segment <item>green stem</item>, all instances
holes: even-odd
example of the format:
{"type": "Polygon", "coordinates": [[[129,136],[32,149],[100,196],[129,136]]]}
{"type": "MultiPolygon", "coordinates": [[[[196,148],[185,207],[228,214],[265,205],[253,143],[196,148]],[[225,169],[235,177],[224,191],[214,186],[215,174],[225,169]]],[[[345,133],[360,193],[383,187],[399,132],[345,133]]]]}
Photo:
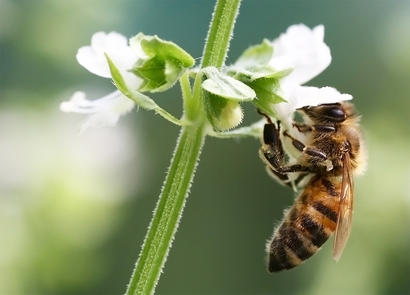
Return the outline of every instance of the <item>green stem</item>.
{"type": "MultiPolygon", "coordinates": [[[[195,78],[192,94],[190,88],[188,76],[181,77],[181,85],[184,101],[184,116],[193,123],[182,128],[164,184],[137,262],[129,283],[126,294],[131,295],[153,294],[179,224],[183,211],[184,206],[204,142],[208,126],[205,117],[205,112],[203,104],[203,93],[201,87],[201,72],[195,78]]],[[[223,65],[228,48],[234,23],[238,12],[240,0],[217,0],[204,52],[202,66],[214,66],[219,67],[223,65]]]]}
{"type": "Polygon", "coordinates": [[[154,111],[165,119],[179,126],[184,126],[189,125],[188,122],[183,119],[178,119],[155,103],[155,101],[149,97],[137,91],[132,91],[125,87],[122,88],[122,93],[126,96],[131,99],[139,106],[144,109],[148,110],[152,110],[154,111]]]}
{"type": "Polygon", "coordinates": [[[139,258],[126,293],[127,294],[152,294],[158,281],[161,270],[164,264],[181,217],[186,198],[194,173],[204,141],[205,134],[203,126],[189,126],[183,128],[177,143],[172,161],[161,193],[139,258]]]}
{"type": "Polygon", "coordinates": [[[167,112],[167,111],[162,108],[158,106],[158,107],[154,109],[157,114],[158,114],[167,120],[175,124],[176,125],[180,126],[184,126],[189,125],[189,123],[182,119],[183,120],[178,119],[171,114],[167,112]]]}
{"type": "Polygon", "coordinates": [[[213,13],[213,17],[210,28],[208,32],[207,40],[203,55],[201,67],[213,66],[220,68],[224,63],[229,48],[229,44],[232,34],[235,20],[239,11],[240,0],[218,0],[213,13]]]}
{"type": "Polygon", "coordinates": [[[248,137],[256,138],[260,138],[260,134],[262,133],[263,127],[260,122],[257,122],[257,123],[247,126],[223,132],[218,132],[212,131],[208,133],[208,135],[213,137],[225,139],[240,138],[250,138],[248,137]]]}
{"type": "MultiPolygon", "coordinates": [[[[196,102],[192,94],[190,82],[189,77],[189,73],[187,72],[185,73],[184,73],[179,81],[180,82],[181,90],[183,98],[184,106],[183,104],[184,110],[194,110],[196,107],[196,102]]],[[[191,121],[195,120],[195,117],[193,117],[194,113],[193,111],[188,113],[186,111],[185,114],[187,118],[187,119],[191,121]]]]}

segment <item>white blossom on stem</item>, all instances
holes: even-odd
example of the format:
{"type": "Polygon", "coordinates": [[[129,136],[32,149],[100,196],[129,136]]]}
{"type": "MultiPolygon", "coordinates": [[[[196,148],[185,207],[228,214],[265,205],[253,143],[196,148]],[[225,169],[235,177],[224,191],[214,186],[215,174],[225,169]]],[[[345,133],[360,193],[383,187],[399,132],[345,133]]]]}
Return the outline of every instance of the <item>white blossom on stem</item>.
{"type": "Polygon", "coordinates": [[[290,82],[301,85],[307,82],[319,74],[328,67],[331,61],[331,55],[329,47],[324,42],[324,25],[319,25],[312,29],[309,28],[303,24],[297,24],[289,27],[285,33],[283,33],[276,39],[272,43],[274,50],[270,63],[276,70],[281,70],[292,69],[292,72],[287,76],[283,78],[283,82],[290,82]]]}
{"type": "Polygon", "coordinates": [[[272,42],[274,52],[269,64],[274,68],[279,71],[288,69],[292,70],[290,74],[281,79],[280,84],[280,93],[288,102],[275,105],[275,111],[283,122],[290,128],[292,116],[296,109],[306,106],[313,106],[325,103],[333,103],[352,99],[352,96],[348,94],[342,94],[334,88],[330,87],[323,87],[301,86],[315,77],[328,67],[331,61],[331,55],[330,50],[324,41],[324,25],[319,25],[312,29],[302,24],[297,24],[289,27],[286,32],[282,34],[272,42]]]}
{"type": "MultiPolygon", "coordinates": [[[[92,37],[90,46],[81,47],[78,51],[76,57],[78,62],[91,73],[106,78],[111,78],[111,74],[105,54],[107,54],[119,70],[128,88],[136,90],[140,87],[142,80],[129,71],[136,63],[140,58],[144,58],[145,55],[138,43],[130,44],[125,36],[115,32],[106,33],[104,32],[97,32],[92,37]]],[[[126,97],[118,91],[115,91],[101,98],[93,100],[87,100],[84,92],[76,92],[69,101],[61,102],[60,109],[64,112],[72,112],[76,113],[89,114],[88,120],[82,126],[81,131],[85,131],[89,127],[114,126],[117,122],[119,117],[131,111],[135,105],[133,101],[126,97]]]]}
{"type": "Polygon", "coordinates": [[[61,103],[60,108],[63,112],[71,112],[85,114],[89,114],[88,118],[81,128],[80,133],[91,127],[96,127],[115,126],[121,116],[131,111],[135,105],[133,101],[122,95],[119,91],[115,91],[101,98],[94,100],[87,100],[84,92],[78,91],[72,95],[71,100],[61,103]]]}

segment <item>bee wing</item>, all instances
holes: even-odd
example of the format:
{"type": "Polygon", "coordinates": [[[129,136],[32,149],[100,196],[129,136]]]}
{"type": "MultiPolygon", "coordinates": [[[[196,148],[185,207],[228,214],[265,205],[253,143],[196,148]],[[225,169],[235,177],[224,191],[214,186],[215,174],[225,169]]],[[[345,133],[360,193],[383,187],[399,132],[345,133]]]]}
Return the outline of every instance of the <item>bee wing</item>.
{"type": "Polygon", "coordinates": [[[333,247],[333,259],[338,261],[341,255],[349,237],[351,228],[352,221],[353,205],[353,181],[351,169],[350,158],[348,151],[343,157],[343,172],[341,190],[337,223],[336,228],[333,247]]]}

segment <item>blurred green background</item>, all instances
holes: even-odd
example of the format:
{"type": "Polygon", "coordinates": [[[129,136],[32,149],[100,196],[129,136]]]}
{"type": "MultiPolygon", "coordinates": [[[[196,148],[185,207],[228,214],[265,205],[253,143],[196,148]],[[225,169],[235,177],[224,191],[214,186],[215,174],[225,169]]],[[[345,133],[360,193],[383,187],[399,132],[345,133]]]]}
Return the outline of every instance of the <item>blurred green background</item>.
{"type": "MultiPolygon", "coordinates": [[[[76,63],[75,54],[78,47],[89,44],[91,35],[98,30],[118,31],[130,37],[140,31],[174,41],[196,57],[200,57],[214,1],[128,0],[0,0],[0,233],[0,294],[120,294],[124,292],[162,184],[178,131],[159,117],[143,111],[136,111],[122,119],[116,128],[92,129],[79,137],[78,129],[84,117],[60,113],[57,106],[76,90],[84,90],[93,98],[114,89],[108,81],[92,75],[76,63]]],[[[291,271],[270,275],[265,270],[264,245],[282,216],[283,209],[291,205],[293,193],[270,179],[257,155],[259,143],[251,139],[236,141],[208,139],[176,240],[157,290],[159,294],[410,294],[410,120],[410,2],[377,0],[313,1],[244,0],[227,62],[233,61],[248,46],[277,36],[291,24],[304,23],[311,27],[324,23],[326,30],[325,40],[332,50],[333,60],[330,68],[308,84],[318,86],[330,85],[353,95],[355,104],[363,116],[362,121],[369,151],[369,166],[366,175],[357,179],[354,225],[349,243],[340,262],[335,264],[331,258],[331,243],[327,243],[319,253],[302,266],[291,271]]],[[[178,86],[157,97],[160,104],[176,114],[182,113],[178,86]]],[[[247,108],[246,124],[259,118],[252,109],[247,108]]]]}

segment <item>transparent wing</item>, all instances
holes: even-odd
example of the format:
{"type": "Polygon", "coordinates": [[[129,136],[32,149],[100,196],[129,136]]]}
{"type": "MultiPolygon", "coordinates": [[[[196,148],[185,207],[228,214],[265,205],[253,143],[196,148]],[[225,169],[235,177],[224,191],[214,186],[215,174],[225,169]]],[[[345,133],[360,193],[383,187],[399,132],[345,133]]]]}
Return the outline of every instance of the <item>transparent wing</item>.
{"type": "Polygon", "coordinates": [[[353,203],[353,181],[351,169],[350,158],[348,151],[343,157],[343,172],[341,190],[337,223],[334,240],[333,249],[333,259],[338,261],[341,255],[349,237],[352,223],[353,203]]]}

